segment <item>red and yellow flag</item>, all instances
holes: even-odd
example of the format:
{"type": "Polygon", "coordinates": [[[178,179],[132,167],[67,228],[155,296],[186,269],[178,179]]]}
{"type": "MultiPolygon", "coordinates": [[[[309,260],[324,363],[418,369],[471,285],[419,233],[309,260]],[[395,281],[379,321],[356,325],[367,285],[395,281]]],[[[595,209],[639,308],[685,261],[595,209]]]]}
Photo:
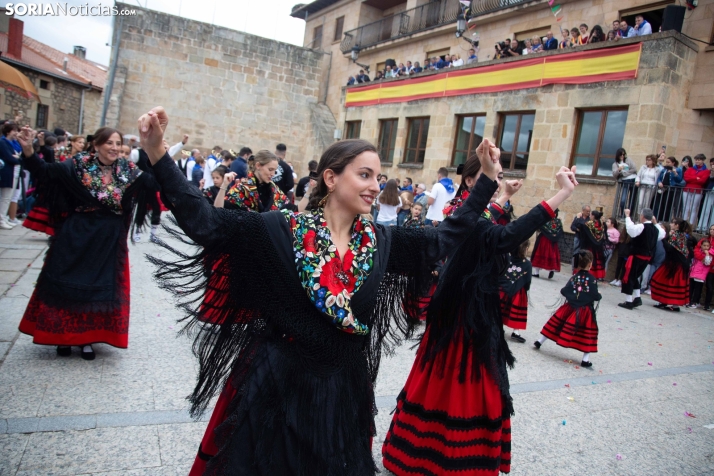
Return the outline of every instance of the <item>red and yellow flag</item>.
{"type": "Polygon", "coordinates": [[[345,107],[355,107],[412,101],[421,99],[494,92],[539,87],[550,84],[583,84],[596,82],[635,79],[637,75],[642,43],[618,47],[593,50],[536,58],[525,57],[524,59],[507,63],[447,72],[405,80],[374,83],[367,86],[348,88],[346,94],[345,107]]]}

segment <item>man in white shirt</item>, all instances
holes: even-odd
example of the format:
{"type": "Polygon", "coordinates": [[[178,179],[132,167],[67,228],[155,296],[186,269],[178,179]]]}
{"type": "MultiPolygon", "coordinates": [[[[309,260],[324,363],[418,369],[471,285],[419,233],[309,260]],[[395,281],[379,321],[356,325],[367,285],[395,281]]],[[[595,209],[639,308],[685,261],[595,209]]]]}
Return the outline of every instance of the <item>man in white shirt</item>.
{"type": "Polygon", "coordinates": [[[635,25],[634,29],[635,33],[635,36],[642,36],[652,34],[652,29],[651,24],[644,19],[642,15],[637,15],[635,18],[635,25]]]}
{"type": "Polygon", "coordinates": [[[444,219],[443,210],[447,202],[453,199],[456,193],[456,189],[452,180],[448,176],[448,171],[444,166],[437,171],[437,181],[432,188],[428,202],[429,207],[425,219],[425,224],[436,226],[444,219]]]}
{"type": "Polygon", "coordinates": [[[630,310],[642,305],[640,291],[643,273],[654,255],[657,242],[665,237],[664,229],[653,224],[653,211],[648,208],[643,208],[641,212],[640,223],[636,224],[630,219],[630,210],[625,208],[624,212],[626,217],[626,230],[631,239],[630,244],[630,255],[628,259],[622,284],[621,292],[626,295],[626,301],[617,306],[630,310]]]}

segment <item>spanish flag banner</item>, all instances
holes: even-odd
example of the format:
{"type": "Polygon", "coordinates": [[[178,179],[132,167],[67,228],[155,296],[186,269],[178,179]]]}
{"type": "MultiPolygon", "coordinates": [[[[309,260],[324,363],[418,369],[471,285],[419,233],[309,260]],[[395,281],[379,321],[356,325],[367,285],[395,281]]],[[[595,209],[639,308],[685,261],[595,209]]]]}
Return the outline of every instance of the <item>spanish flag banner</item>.
{"type": "Polygon", "coordinates": [[[354,107],[404,102],[422,99],[495,92],[538,87],[551,84],[584,84],[597,82],[636,79],[641,52],[642,42],[631,45],[563,54],[532,59],[529,55],[520,60],[507,63],[441,73],[417,78],[375,83],[367,86],[348,88],[346,92],[345,107],[354,107]]]}

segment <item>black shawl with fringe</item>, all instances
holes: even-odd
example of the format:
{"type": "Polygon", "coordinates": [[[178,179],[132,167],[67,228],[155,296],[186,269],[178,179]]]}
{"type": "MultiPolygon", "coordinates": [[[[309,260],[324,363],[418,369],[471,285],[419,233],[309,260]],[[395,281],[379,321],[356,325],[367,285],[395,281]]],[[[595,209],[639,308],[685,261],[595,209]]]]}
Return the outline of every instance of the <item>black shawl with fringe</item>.
{"type": "MultiPolygon", "coordinates": [[[[486,218],[481,218],[463,246],[449,256],[435,293],[428,308],[427,321],[429,331],[422,365],[434,364],[443,375],[445,350],[454,342],[461,339],[464,350],[459,372],[459,380],[463,382],[466,378],[481,379],[480,364],[484,364],[491,377],[496,381],[506,402],[506,411],[513,413],[506,366],[512,367],[515,361],[504,337],[499,297],[499,277],[503,275],[509,262],[508,253],[513,252],[540,227],[552,218],[543,205],[539,204],[524,215],[504,226],[495,224],[486,218]],[[466,376],[468,359],[472,359],[473,375],[466,376]]],[[[472,196],[479,192],[475,186],[472,196]]]]}
{"type": "MultiPolygon", "coordinates": [[[[374,474],[369,438],[375,434],[373,416],[376,412],[373,389],[383,351],[388,353],[411,333],[419,313],[419,300],[430,280],[430,265],[459,248],[481,221],[480,216],[498,185],[484,176],[479,184],[486,192],[467,201],[457,217],[445,220],[436,228],[412,229],[375,225],[377,248],[371,273],[351,302],[355,317],[371,329],[364,337],[340,331],[310,301],[298,278],[293,251],[293,235],[282,212],[257,213],[211,207],[195,187],[190,186],[167,155],[152,167],[161,186],[162,200],[172,211],[178,225],[191,241],[178,230],[170,230],[175,239],[202,246],[197,255],[179,251],[164,243],[179,259],[148,258],[158,267],[155,276],[160,286],[176,295],[179,307],[186,313],[184,332],[194,337],[193,350],[200,363],[196,387],[190,398],[192,416],[199,416],[216,393],[229,382],[238,392],[231,414],[219,431],[219,452],[210,464],[219,473],[239,451],[255,451],[256,464],[273,465],[272,437],[283,434],[281,428],[295,422],[298,440],[307,447],[295,467],[298,474],[374,474]],[[248,415],[261,421],[261,436],[247,444],[235,434],[237,423],[248,415]],[[211,291],[220,295],[221,306],[212,308],[210,320],[201,312],[208,281],[213,283],[211,291]],[[224,269],[222,280],[210,279],[216,268],[224,269]]],[[[470,243],[471,249],[482,244],[470,243]]]]}

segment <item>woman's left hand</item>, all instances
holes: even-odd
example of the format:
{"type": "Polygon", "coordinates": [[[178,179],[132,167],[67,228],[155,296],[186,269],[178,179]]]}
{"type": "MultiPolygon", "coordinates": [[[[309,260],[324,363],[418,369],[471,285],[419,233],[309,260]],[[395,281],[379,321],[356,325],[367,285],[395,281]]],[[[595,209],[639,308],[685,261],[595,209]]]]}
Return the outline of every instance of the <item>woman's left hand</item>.
{"type": "Polygon", "coordinates": [[[22,146],[23,154],[28,157],[33,155],[34,153],[33,141],[36,135],[36,131],[28,126],[23,126],[21,130],[17,135],[17,139],[21,146],[22,146]]]}

